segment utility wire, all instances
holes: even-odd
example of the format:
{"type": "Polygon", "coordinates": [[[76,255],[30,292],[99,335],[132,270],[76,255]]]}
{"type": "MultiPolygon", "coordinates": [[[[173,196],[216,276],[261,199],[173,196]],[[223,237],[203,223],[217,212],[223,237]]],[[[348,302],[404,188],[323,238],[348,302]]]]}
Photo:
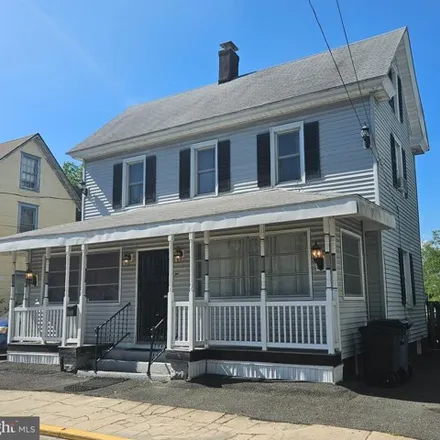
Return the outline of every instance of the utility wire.
{"type": "Polygon", "coordinates": [[[61,197],[49,196],[41,196],[37,195],[40,193],[36,193],[36,195],[26,195],[18,193],[4,191],[0,191],[0,195],[12,195],[17,196],[21,198],[40,199],[44,199],[63,200],[75,202],[72,198],[61,197]]]}
{"type": "Polygon", "coordinates": [[[369,116],[369,112],[367,111],[360,85],[359,79],[357,73],[354,61],[352,54],[350,45],[345,25],[340,7],[339,2],[339,0],[336,0],[337,7],[338,9],[339,15],[343,30],[349,54],[353,68],[354,73],[360,96],[361,97],[364,110],[368,123],[369,127],[371,127],[371,122],[369,116]]]}
{"type": "Polygon", "coordinates": [[[311,8],[315,18],[328,49],[331,56],[336,69],[343,85],[348,98],[351,105],[353,109],[360,126],[362,128],[362,123],[357,112],[355,107],[353,101],[350,96],[342,75],[332,51],[322,26],[320,22],[316,11],[313,5],[311,0],[308,0],[310,7],[311,8]]]}

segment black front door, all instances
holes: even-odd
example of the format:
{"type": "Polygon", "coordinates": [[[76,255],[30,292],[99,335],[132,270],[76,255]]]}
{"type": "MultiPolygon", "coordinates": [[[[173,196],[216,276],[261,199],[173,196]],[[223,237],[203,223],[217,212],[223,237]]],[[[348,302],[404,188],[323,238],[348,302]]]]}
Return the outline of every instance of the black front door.
{"type": "Polygon", "coordinates": [[[166,335],[167,297],[168,289],[168,270],[169,266],[168,253],[168,249],[140,252],[138,256],[138,293],[137,340],[140,342],[150,340],[150,329],[158,323],[163,317],[166,321],[161,325],[160,334],[162,338],[166,335]]]}

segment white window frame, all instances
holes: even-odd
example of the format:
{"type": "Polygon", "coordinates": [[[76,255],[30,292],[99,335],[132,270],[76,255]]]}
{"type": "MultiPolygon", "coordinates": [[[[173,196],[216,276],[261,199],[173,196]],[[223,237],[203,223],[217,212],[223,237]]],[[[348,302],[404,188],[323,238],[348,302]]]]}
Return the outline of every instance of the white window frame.
{"type": "Polygon", "coordinates": [[[137,207],[145,205],[145,191],[146,169],[146,156],[138,156],[130,158],[123,160],[123,176],[122,207],[127,208],[137,207]],[[129,166],[137,163],[143,163],[143,167],[142,198],[142,202],[138,204],[128,204],[129,200],[129,166]]]}
{"type": "Polygon", "coordinates": [[[402,248],[402,253],[404,269],[405,284],[406,304],[406,308],[413,308],[414,306],[413,296],[412,279],[411,275],[410,256],[409,258],[410,252],[402,248]]]}
{"type": "Polygon", "coordinates": [[[34,204],[19,202],[18,203],[18,216],[17,233],[21,233],[28,232],[30,231],[20,231],[21,227],[22,209],[23,207],[26,208],[34,209],[35,213],[34,220],[35,220],[34,224],[35,228],[31,230],[34,230],[38,229],[39,217],[39,206],[34,204]]]}
{"type": "Polygon", "coordinates": [[[341,243],[340,247],[341,251],[341,260],[342,286],[343,296],[344,300],[353,301],[365,301],[366,297],[365,293],[365,285],[364,262],[363,241],[361,235],[353,232],[346,229],[340,228],[340,237],[341,243]],[[352,236],[354,238],[358,239],[359,248],[360,256],[361,282],[362,296],[347,296],[345,290],[344,269],[344,265],[343,252],[344,254],[343,245],[343,236],[344,234],[352,236]]]}
{"type": "Polygon", "coordinates": [[[273,127],[270,130],[271,167],[271,186],[279,186],[297,184],[302,184],[306,182],[305,163],[304,138],[304,122],[302,121],[273,127]],[[301,177],[297,180],[287,181],[278,183],[278,152],[277,137],[278,135],[287,133],[299,130],[299,146],[300,168],[301,177]]]}
{"type": "Polygon", "coordinates": [[[403,122],[400,118],[400,103],[398,89],[398,74],[396,69],[393,65],[390,70],[391,70],[392,74],[392,83],[395,90],[394,101],[394,112],[399,122],[403,122]]]}
{"type": "Polygon", "coordinates": [[[218,139],[213,139],[215,140],[211,140],[191,145],[191,166],[190,189],[190,194],[191,198],[198,198],[209,197],[214,195],[217,196],[218,194],[218,139]],[[202,194],[198,194],[197,182],[198,172],[198,168],[197,155],[198,151],[203,150],[211,149],[214,148],[215,164],[215,185],[214,192],[202,194]]]}

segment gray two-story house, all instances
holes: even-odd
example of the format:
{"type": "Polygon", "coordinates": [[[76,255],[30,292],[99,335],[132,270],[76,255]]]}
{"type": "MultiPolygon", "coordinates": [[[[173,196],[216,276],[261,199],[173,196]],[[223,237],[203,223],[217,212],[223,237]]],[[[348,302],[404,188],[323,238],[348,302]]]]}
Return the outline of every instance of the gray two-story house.
{"type": "Polygon", "coordinates": [[[190,378],[209,373],[240,377],[336,382],[342,380],[343,368],[364,351],[359,328],[371,320],[382,318],[406,318],[411,321],[410,343],[418,343],[426,337],[415,157],[429,150],[422,106],[416,80],[408,32],[406,28],[351,44],[333,51],[336,65],[328,52],[252,73],[240,74],[237,47],[231,42],[221,45],[218,83],[130,108],[68,152],[71,156],[84,162],[83,221],[0,239],[0,252],[25,253],[28,258],[28,282],[25,305],[15,305],[13,282],[10,301],[9,360],[66,364],[68,349],[89,354],[93,364],[82,368],[143,372],[152,346],[155,357],[166,351],[153,365],[167,367],[170,374],[190,378]]]}

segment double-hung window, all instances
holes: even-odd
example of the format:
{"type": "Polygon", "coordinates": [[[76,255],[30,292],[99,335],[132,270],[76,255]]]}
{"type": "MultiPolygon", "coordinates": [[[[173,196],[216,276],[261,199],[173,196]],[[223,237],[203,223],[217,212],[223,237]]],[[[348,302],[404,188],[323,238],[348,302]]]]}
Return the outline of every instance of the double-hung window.
{"type": "Polygon", "coordinates": [[[405,151],[400,143],[396,137],[392,134],[390,135],[391,157],[393,180],[393,186],[398,189],[406,195],[408,191],[407,182],[407,164],[406,155],[405,151]]]}
{"type": "Polygon", "coordinates": [[[38,228],[38,206],[30,204],[19,203],[18,222],[18,233],[26,232],[34,230],[38,228]]]}
{"type": "Polygon", "coordinates": [[[305,182],[305,176],[304,136],[302,122],[299,122],[271,128],[271,162],[272,166],[271,175],[272,185],[280,184],[286,182],[305,182]]]}
{"type": "Polygon", "coordinates": [[[121,251],[119,250],[112,250],[96,253],[89,253],[87,257],[86,282],[86,294],[88,301],[105,302],[105,301],[114,302],[119,302],[121,259],[121,251]]]}
{"type": "Polygon", "coordinates": [[[343,289],[345,298],[358,299],[363,299],[364,297],[363,262],[362,241],[360,236],[349,231],[341,230],[342,252],[343,285],[343,289]]]}
{"type": "Polygon", "coordinates": [[[139,158],[134,158],[124,161],[124,172],[125,190],[123,194],[124,206],[131,206],[144,204],[145,184],[145,157],[137,157],[139,158]]]}
{"type": "Polygon", "coordinates": [[[40,158],[26,153],[22,152],[21,156],[20,177],[20,188],[22,189],[34,191],[38,192],[40,185],[40,158]]]}
{"type": "Polygon", "coordinates": [[[209,142],[193,145],[192,149],[194,169],[194,174],[192,178],[192,196],[212,194],[217,194],[217,175],[218,171],[217,160],[217,141],[209,142]]]}

